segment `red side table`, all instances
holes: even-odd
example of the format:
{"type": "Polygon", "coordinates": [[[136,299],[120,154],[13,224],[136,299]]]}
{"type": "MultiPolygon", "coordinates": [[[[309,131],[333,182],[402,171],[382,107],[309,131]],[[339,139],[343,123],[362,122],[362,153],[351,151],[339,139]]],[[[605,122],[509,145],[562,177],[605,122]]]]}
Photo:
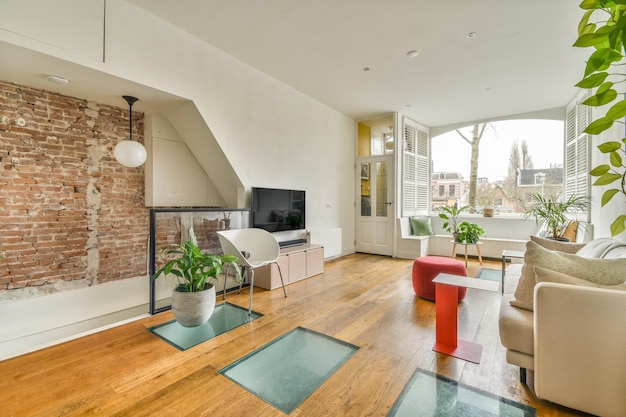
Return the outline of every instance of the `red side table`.
{"type": "Polygon", "coordinates": [[[497,292],[499,288],[499,282],[494,281],[442,273],[434,278],[432,282],[436,284],[436,342],[433,348],[434,351],[479,364],[482,352],[482,346],[479,344],[460,339],[458,337],[458,287],[462,287],[497,292]]]}

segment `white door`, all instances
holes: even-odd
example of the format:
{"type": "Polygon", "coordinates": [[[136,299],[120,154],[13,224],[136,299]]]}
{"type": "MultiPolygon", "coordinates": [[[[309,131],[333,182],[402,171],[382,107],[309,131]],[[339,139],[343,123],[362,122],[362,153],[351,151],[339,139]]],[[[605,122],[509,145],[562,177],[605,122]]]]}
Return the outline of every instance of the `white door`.
{"type": "Polygon", "coordinates": [[[394,209],[392,181],[392,156],[357,158],[357,170],[359,170],[357,190],[357,207],[356,250],[360,252],[383,255],[391,255],[393,250],[393,217],[394,209]]]}

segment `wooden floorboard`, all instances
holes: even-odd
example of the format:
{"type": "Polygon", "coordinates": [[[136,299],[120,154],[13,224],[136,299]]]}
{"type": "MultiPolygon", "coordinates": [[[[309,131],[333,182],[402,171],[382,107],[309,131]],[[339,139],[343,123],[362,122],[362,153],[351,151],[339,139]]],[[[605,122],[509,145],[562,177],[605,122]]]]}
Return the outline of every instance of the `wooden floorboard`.
{"type": "MultiPolygon", "coordinates": [[[[481,364],[475,364],[433,352],[432,347],[435,341],[435,304],[415,296],[411,281],[411,261],[364,254],[355,254],[327,262],[323,274],[287,286],[288,298],[284,298],[282,290],[269,291],[255,289],[253,308],[265,316],[185,351],[180,351],[149,332],[147,328],[173,319],[170,311],[22,356],[0,362],[0,416],[70,416],[87,415],[112,416],[281,416],[281,412],[218,373],[220,369],[298,326],[317,331],[359,346],[357,353],[294,411],[291,416],[386,416],[405,385],[417,368],[428,370],[482,390],[536,407],[539,415],[561,417],[586,415],[535,398],[531,390],[518,382],[518,368],[506,363],[504,349],[500,344],[497,324],[500,294],[470,289],[459,307],[459,331],[461,337],[483,345],[481,364]]],[[[481,267],[475,259],[468,266],[468,276],[475,276],[481,268],[500,269],[500,261],[486,261],[481,267]]],[[[249,293],[245,290],[227,295],[227,301],[246,307],[249,293]]]]}

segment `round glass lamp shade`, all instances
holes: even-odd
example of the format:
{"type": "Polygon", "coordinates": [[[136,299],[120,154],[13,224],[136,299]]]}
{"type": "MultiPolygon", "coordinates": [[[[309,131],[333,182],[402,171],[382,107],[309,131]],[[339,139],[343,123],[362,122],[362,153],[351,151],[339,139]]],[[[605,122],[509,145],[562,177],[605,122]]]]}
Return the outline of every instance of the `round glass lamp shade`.
{"type": "Polygon", "coordinates": [[[147,160],[147,152],[144,146],[139,142],[131,140],[125,140],[118,142],[114,149],[114,154],[115,158],[121,165],[133,168],[141,165],[147,160]]]}

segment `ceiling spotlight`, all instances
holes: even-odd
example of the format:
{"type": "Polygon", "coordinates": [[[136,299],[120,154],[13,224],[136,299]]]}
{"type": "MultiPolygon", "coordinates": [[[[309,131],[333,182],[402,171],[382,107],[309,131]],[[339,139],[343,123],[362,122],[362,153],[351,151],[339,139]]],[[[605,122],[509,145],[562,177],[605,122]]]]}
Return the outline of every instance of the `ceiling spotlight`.
{"type": "Polygon", "coordinates": [[[419,52],[415,50],[408,51],[406,55],[411,58],[417,57],[419,54],[419,52]]]}
{"type": "Polygon", "coordinates": [[[128,139],[118,142],[114,149],[114,154],[115,158],[121,165],[132,168],[142,165],[147,160],[147,152],[144,146],[140,143],[132,139],[132,106],[138,99],[131,96],[122,96],[127,102],[129,106],[129,118],[130,134],[128,139]]]}
{"type": "Polygon", "coordinates": [[[47,80],[53,83],[59,84],[62,85],[67,85],[69,82],[70,81],[66,78],[60,76],[54,75],[49,75],[47,78],[47,80]]]}
{"type": "Polygon", "coordinates": [[[476,37],[477,35],[477,33],[475,32],[470,32],[465,36],[470,39],[476,37]]]}
{"type": "Polygon", "coordinates": [[[364,66],[363,71],[367,71],[366,72],[370,70],[370,68],[369,67],[365,67],[364,66]]]}

